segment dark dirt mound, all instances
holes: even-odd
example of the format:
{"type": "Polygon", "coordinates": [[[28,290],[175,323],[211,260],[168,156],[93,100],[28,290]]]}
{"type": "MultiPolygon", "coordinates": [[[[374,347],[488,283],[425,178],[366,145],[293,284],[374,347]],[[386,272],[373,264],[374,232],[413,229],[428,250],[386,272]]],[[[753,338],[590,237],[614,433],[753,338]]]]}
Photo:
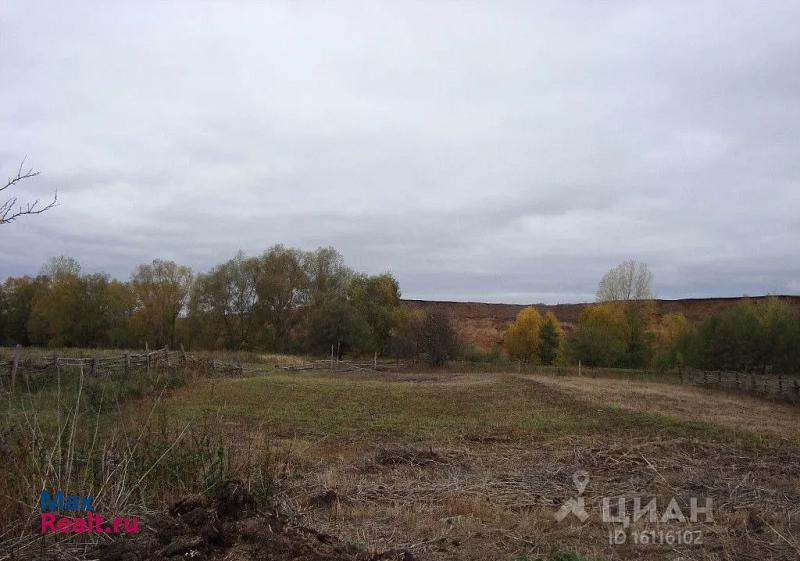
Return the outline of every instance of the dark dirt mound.
{"type": "Polygon", "coordinates": [[[259,508],[242,483],[228,480],[222,487],[216,498],[212,501],[201,495],[190,495],[174,503],[168,511],[142,517],[139,534],[100,546],[97,557],[101,561],[132,561],[189,559],[195,561],[253,561],[257,560],[346,561],[370,561],[400,559],[406,561],[414,558],[406,551],[396,551],[371,555],[350,544],[345,543],[333,536],[293,524],[273,508],[259,508]]]}

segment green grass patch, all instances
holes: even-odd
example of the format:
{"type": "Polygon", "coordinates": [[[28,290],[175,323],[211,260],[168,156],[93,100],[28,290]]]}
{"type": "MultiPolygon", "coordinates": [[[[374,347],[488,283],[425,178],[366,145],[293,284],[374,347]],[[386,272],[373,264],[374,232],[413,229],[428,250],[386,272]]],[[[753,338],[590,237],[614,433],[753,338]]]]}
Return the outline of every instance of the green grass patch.
{"type": "Polygon", "coordinates": [[[175,391],[162,405],[170,417],[187,420],[223,411],[228,420],[267,427],[271,433],[287,435],[294,434],[349,438],[389,438],[405,440],[494,439],[555,439],[572,435],[597,434],[687,436],[756,445],[762,441],[758,435],[711,424],[587,403],[565,392],[511,376],[492,376],[483,381],[422,383],[385,379],[358,379],[318,373],[275,373],[247,379],[204,380],[195,385],[175,391]]]}

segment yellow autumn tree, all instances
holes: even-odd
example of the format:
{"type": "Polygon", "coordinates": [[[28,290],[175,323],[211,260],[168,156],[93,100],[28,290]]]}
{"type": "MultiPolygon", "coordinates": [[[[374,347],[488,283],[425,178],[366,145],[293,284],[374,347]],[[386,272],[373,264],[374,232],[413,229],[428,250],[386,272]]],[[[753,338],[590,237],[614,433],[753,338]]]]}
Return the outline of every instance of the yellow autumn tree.
{"type": "Polygon", "coordinates": [[[534,307],[527,307],[520,311],[516,318],[509,326],[506,331],[504,342],[506,350],[511,358],[517,360],[521,360],[527,362],[539,360],[538,354],[540,342],[540,331],[542,324],[542,319],[540,315],[534,307]]]}
{"type": "Polygon", "coordinates": [[[683,366],[684,358],[681,346],[682,340],[691,327],[686,317],[682,314],[678,312],[672,312],[664,315],[656,327],[655,334],[655,351],[654,362],[657,367],[662,368],[670,368],[676,366],[683,366]]]}

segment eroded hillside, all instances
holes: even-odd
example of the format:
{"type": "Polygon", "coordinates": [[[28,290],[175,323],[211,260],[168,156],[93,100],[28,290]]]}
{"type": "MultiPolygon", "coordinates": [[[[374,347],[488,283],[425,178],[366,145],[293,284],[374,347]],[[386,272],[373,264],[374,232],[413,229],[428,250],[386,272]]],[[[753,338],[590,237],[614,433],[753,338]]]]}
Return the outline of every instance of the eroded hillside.
{"type": "MultiPolygon", "coordinates": [[[[502,344],[504,331],[508,325],[525,305],[466,302],[449,302],[414,300],[403,300],[403,305],[420,310],[445,309],[455,321],[465,340],[480,348],[489,349],[496,345],[502,344]]],[[[673,312],[680,312],[691,321],[697,321],[731,306],[742,300],[742,297],[729,298],[684,299],[674,300],[656,300],[656,314],[661,315],[673,312]]],[[[552,311],[565,330],[570,330],[578,320],[586,303],[557,305],[533,304],[541,314],[552,311]]],[[[800,311],[800,296],[777,296],[796,309],[800,311]]],[[[749,297],[756,301],[765,299],[765,296],[749,297]]]]}

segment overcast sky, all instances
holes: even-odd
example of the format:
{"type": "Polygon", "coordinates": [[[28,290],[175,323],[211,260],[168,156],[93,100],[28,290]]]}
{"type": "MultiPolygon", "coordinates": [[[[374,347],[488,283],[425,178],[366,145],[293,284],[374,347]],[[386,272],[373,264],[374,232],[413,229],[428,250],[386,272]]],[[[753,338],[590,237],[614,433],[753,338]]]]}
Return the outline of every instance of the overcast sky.
{"type": "Polygon", "coordinates": [[[604,271],[626,258],[645,261],[654,273],[656,294],[666,298],[800,292],[800,2],[782,2],[408,2],[43,2],[3,0],[0,11],[0,176],[10,176],[23,156],[43,174],[25,184],[25,195],[46,197],[57,187],[60,205],[47,214],[0,227],[0,276],[36,273],[47,258],[60,253],[78,258],[87,272],[102,270],[127,279],[136,264],[158,258],[172,259],[202,271],[242,250],[253,255],[277,243],[308,249],[333,244],[358,271],[395,273],[407,298],[527,303],[590,301],[604,271]]]}

